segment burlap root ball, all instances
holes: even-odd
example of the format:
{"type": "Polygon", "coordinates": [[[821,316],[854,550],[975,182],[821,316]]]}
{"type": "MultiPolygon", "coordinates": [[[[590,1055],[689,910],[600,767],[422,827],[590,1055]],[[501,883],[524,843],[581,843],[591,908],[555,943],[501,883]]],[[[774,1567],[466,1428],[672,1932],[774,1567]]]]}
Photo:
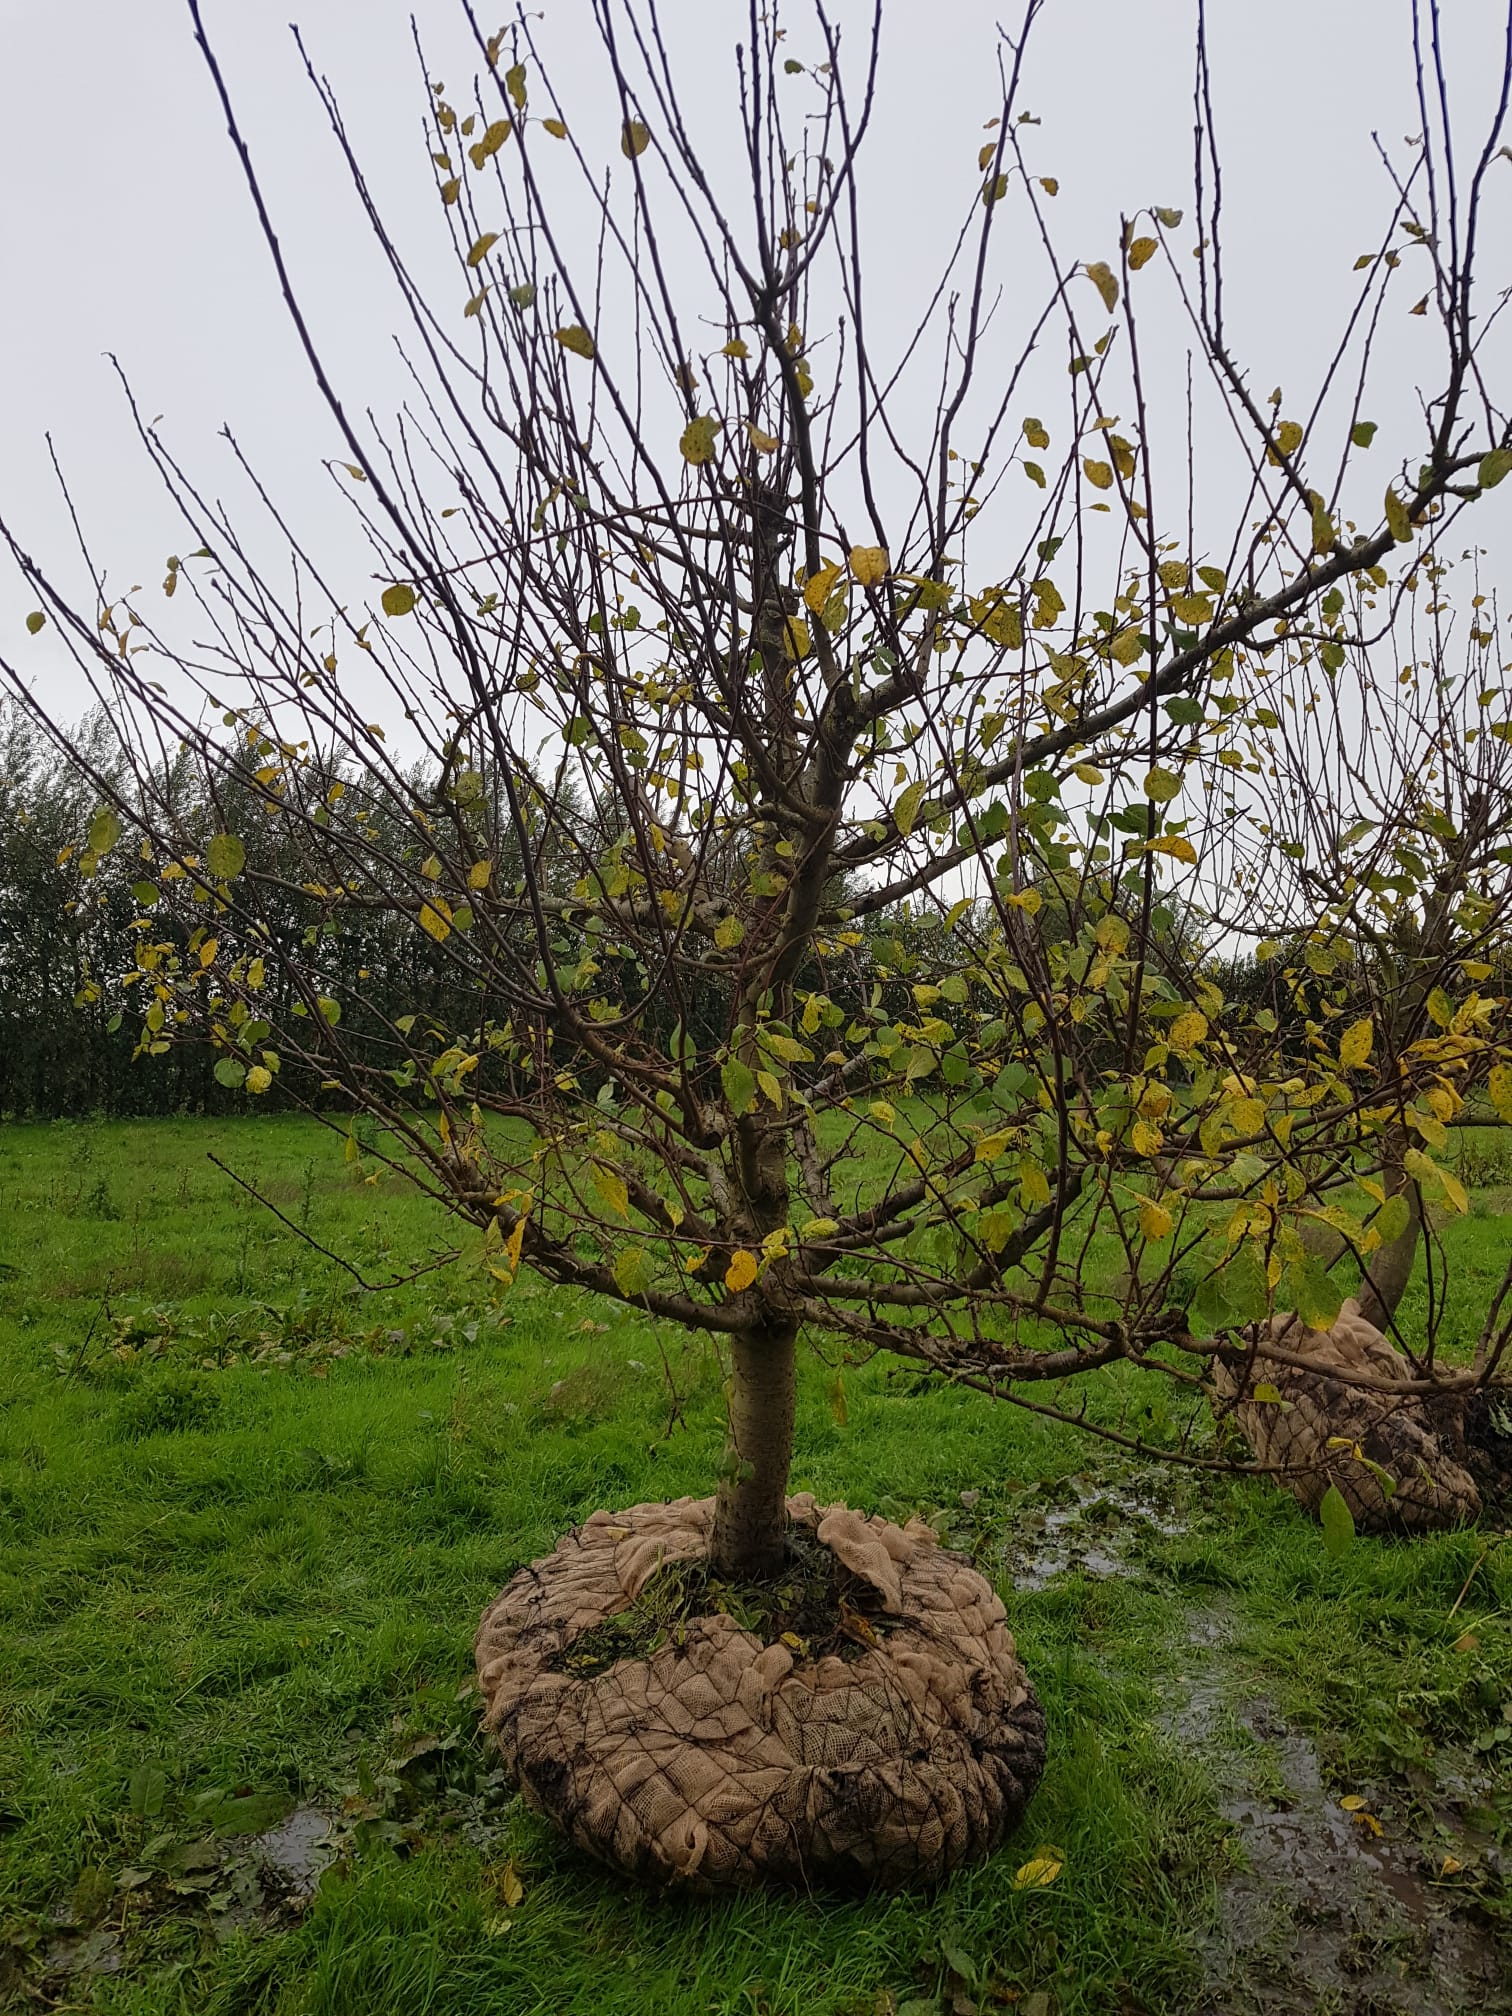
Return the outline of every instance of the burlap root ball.
{"type": "Polygon", "coordinates": [[[1430,1399],[1355,1385],[1327,1371],[1292,1366],[1264,1355],[1268,1344],[1327,1366],[1404,1384],[1414,1376],[1410,1364],[1349,1299],[1329,1331],[1309,1331],[1296,1315],[1278,1315],[1258,1338],[1255,1353],[1215,1361],[1215,1385],[1259,1462],[1286,1466],[1276,1480],[1315,1515],[1331,1483],[1339,1488],[1360,1531],[1417,1533],[1474,1521],[1481,1512],[1481,1494],[1467,1466],[1464,1401],[1454,1394],[1430,1399]],[[1256,1386],[1273,1387],[1280,1399],[1255,1399],[1256,1386]]]}
{"type": "Polygon", "coordinates": [[[806,1658],[783,1643],[767,1644],[723,1613],[694,1619],[646,1658],[627,1658],[591,1676],[556,1669],[580,1634],[627,1610],[662,1565],[708,1558],[715,1501],[690,1499],[595,1514],[545,1558],[520,1571],[484,1614],[475,1645],[485,1721],[530,1806],[550,1816],[578,1846],[644,1880],[708,1888],[755,1883],[928,1885],[995,1848],[1020,1818],[1044,1768],[1044,1716],[1016,1655],[1001,1602],[979,1572],[941,1548],[933,1532],[916,1519],[906,1529],[801,1495],[787,1501],[793,1525],[808,1528],[864,1586],[880,1629],[855,1658],[806,1658]]]}

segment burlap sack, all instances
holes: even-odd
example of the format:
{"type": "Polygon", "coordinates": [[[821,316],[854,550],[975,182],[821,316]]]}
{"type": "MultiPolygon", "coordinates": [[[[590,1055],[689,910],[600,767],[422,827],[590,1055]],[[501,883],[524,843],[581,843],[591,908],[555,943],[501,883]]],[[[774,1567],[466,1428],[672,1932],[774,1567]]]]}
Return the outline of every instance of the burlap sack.
{"type": "Polygon", "coordinates": [[[1020,1818],[1044,1768],[1045,1724],[990,1585],[916,1520],[906,1529],[801,1495],[788,1500],[793,1524],[811,1528],[864,1588],[881,1628],[855,1658],[806,1658],[783,1643],[766,1645],[726,1614],[697,1618],[645,1658],[627,1658],[590,1677],[561,1669],[564,1654],[583,1632],[625,1611],[663,1564],[707,1557],[715,1504],[690,1499],[595,1514],[548,1557],[520,1571],[484,1614],[475,1647],[487,1727],[531,1806],[550,1815],[580,1847],[645,1880],[709,1887],[776,1881],[797,1884],[930,1884],[995,1847],[1020,1818]]]}
{"type": "Polygon", "coordinates": [[[1315,1515],[1331,1482],[1338,1487],[1361,1531],[1422,1532],[1475,1520],[1481,1512],[1481,1494],[1463,1462],[1463,1403],[1454,1396],[1431,1399],[1358,1386],[1330,1374],[1291,1366],[1265,1355],[1268,1341],[1291,1353],[1401,1383],[1413,1378],[1411,1366],[1350,1299],[1328,1332],[1309,1331],[1295,1315],[1278,1315],[1261,1335],[1252,1355],[1215,1361],[1215,1386],[1259,1461],[1286,1466],[1277,1481],[1315,1515]],[[1254,1398],[1256,1386],[1273,1386],[1281,1400],[1254,1398]]]}

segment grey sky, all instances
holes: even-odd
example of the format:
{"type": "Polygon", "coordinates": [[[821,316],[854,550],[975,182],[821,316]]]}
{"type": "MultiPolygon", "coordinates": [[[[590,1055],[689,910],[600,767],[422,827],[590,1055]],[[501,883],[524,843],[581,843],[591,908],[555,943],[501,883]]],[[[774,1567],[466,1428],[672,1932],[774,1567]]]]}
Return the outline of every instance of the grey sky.
{"type": "MultiPolygon", "coordinates": [[[[38,557],[64,559],[68,535],[42,437],[51,428],[91,539],[118,584],[154,580],[181,536],[145,469],[104,351],[119,354],[149,418],[160,413],[181,460],[213,490],[228,477],[216,429],[228,421],[316,552],[328,556],[354,599],[367,592],[365,561],[319,461],[340,450],[286,318],[181,0],[0,0],[0,259],[9,301],[0,332],[0,503],[38,557]]],[[[1256,380],[1304,389],[1348,309],[1354,256],[1374,244],[1390,198],[1369,133],[1397,147],[1415,127],[1406,0],[1213,0],[1212,56],[1225,169],[1232,326],[1256,380]]],[[[419,129],[421,94],[404,4],[384,0],[206,0],[206,14],[312,320],[346,387],[384,411],[401,392],[388,338],[399,317],[285,25],[291,12],[337,87],[361,153],[400,237],[453,290],[419,129]]],[[[1115,257],[1119,211],[1152,202],[1190,208],[1192,6],[1185,0],[1049,0],[1032,44],[1025,101],[1043,120],[1030,142],[1035,169],[1060,178],[1054,216],[1061,250],[1077,258],[1115,257]]],[[[881,102],[864,163],[874,300],[895,284],[901,312],[976,184],[975,153],[995,99],[994,8],[974,0],[887,0],[881,102]]],[[[676,0],[663,10],[717,152],[728,134],[728,49],[746,13],[728,0],[676,0]]],[[[1450,87],[1466,140],[1479,139],[1500,60],[1498,5],[1450,0],[1450,87]]],[[[1432,321],[1409,321],[1405,290],[1392,300],[1383,330],[1383,406],[1439,381],[1432,321]]],[[[472,64],[453,0],[417,0],[419,26],[458,98],[472,64]]],[[[53,647],[24,637],[25,591],[9,577],[0,588],[0,624],[8,653],[57,680],[53,647]]],[[[570,57],[587,0],[546,0],[543,32],[558,53],[564,102],[577,88],[570,57]]],[[[1511,484],[1475,518],[1482,545],[1506,532],[1511,484]]],[[[1185,340],[1175,323],[1155,327],[1163,368],[1176,368],[1185,340]]],[[[1487,278],[1504,279],[1505,235],[1487,243],[1487,278]]],[[[859,34],[869,9],[839,0],[834,11],[859,34]]],[[[794,49],[806,48],[794,5],[794,49]]]]}

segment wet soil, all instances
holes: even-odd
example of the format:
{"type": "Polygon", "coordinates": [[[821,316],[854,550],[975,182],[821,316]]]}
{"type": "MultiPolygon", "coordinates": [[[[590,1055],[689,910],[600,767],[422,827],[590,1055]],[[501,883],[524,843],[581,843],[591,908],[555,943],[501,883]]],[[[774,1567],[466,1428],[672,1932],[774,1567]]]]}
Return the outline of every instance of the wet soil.
{"type": "Polygon", "coordinates": [[[1498,1851],[1474,1821],[1491,1793],[1487,1776],[1450,1759],[1420,1787],[1331,1787],[1312,1738],[1286,1723],[1264,1697],[1248,1688],[1230,1646],[1230,1622],[1218,1609],[1193,1610],[1184,1672],[1164,1724],[1174,1740],[1205,1753],[1224,1789],[1221,1809],[1230,1826],[1234,1868],[1218,1884],[1214,1916],[1201,1941],[1206,1979],[1199,2016],[1496,2016],[1512,2011],[1512,1959],[1504,1934],[1478,1912],[1474,1882],[1498,1851]]]}

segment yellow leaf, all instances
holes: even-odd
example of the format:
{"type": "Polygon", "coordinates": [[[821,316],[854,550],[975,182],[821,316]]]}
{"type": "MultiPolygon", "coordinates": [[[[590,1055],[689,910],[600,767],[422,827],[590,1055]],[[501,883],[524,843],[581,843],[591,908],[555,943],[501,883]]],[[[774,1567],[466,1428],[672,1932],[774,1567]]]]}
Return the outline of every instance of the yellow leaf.
{"type": "Polygon", "coordinates": [[[481,168],[486,160],[498,152],[511,135],[513,128],[512,121],[506,118],[492,122],[478,141],[469,148],[469,154],[475,168],[481,168]]]}
{"type": "Polygon", "coordinates": [[[1344,1032],[1339,1044],[1339,1061],[1342,1068],[1351,1069],[1361,1068],[1368,1062],[1373,1044],[1373,1020],[1368,1016],[1355,1022],[1344,1032]]]}
{"type": "Polygon", "coordinates": [[[1163,1241],[1170,1236],[1174,1223],[1171,1213],[1153,1200],[1147,1199],[1141,1203],[1138,1214],[1141,1231],[1146,1239],[1153,1242],[1163,1241]]]}
{"type": "Polygon", "coordinates": [[[1209,621],[1213,614],[1213,604],[1209,597],[1202,595],[1179,595],[1172,598],[1171,605],[1172,612],[1180,622],[1191,624],[1196,624],[1209,621]]]}
{"type": "Polygon", "coordinates": [[[1161,563],[1158,570],[1160,582],[1169,591],[1180,591],[1186,589],[1189,579],[1189,572],[1185,563],[1178,561],[1167,561],[1161,563]]]}
{"type": "Polygon", "coordinates": [[[789,617],[786,622],[785,637],[786,647],[793,660],[800,661],[808,655],[811,647],[810,633],[806,625],[796,617],[789,617]]]}
{"type": "Polygon", "coordinates": [[[725,1285],[733,1292],[741,1292],[755,1281],[759,1270],[756,1256],[748,1250],[739,1249],[733,1255],[725,1276],[725,1285]]]}
{"type": "Polygon", "coordinates": [[[1040,186],[1046,194],[1053,198],[1058,194],[1058,178],[1045,176],[1037,178],[1040,186]]]}
{"type": "Polygon", "coordinates": [[[466,256],[466,264],[475,268],[480,265],[492,247],[498,241],[499,233],[488,232],[481,235],[470,248],[466,256]]]}
{"type": "Polygon", "coordinates": [[[1046,1887],[1056,1881],[1064,1867],[1064,1850],[1048,1846],[1039,1849],[1032,1858],[1018,1869],[1015,1876],[1015,1888],[1046,1887]]]}
{"type": "Polygon", "coordinates": [[[218,939],[210,938],[202,943],[199,952],[199,962],[202,970],[208,968],[215,960],[218,950],[218,939]]]}
{"type": "Polygon", "coordinates": [[[480,312],[486,300],[490,288],[486,284],[479,292],[468,300],[464,308],[464,318],[476,317],[480,312]]]}
{"type": "Polygon", "coordinates": [[[1042,421],[1035,417],[1027,417],[1023,423],[1023,434],[1029,445],[1038,450],[1049,449],[1051,438],[1042,421]]]}
{"type": "Polygon", "coordinates": [[[525,1893],[524,1886],[512,1857],[504,1866],[499,1878],[499,1889],[502,1900],[507,1909],[515,1909],[522,1901],[525,1893]]]}
{"type": "Polygon", "coordinates": [[[387,615],[398,618],[411,613],[416,605],[416,593],[410,585],[403,583],[394,583],[384,590],[381,599],[381,606],[387,615]]]}
{"type": "Polygon", "coordinates": [[[565,123],[555,118],[547,118],[542,121],[543,129],[556,140],[563,140],[567,137],[568,129],[565,123]]]}
{"type": "Polygon", "coordinates": [[[265,1093],[272,1085],[272,1073],[265,1067],[258,1065],[252,1067],[247,1071],[244,1083],[245,1091],[255,1095],[265,1093]]]}
{"type": "Polygon", "coordinates": [[[600,1198],[609,1209],[622,1218],[628,1217],[628,1190],[623,1178],[614,1170],[596,1161],[592,1166],[591,1175],[594,1187],[600,1198]]]}
{"type": "Polygon", "coordinates": [[[505,80],[509,95],[518,110],[522,112],[526,109],[527,99],[525,65],[517,62],[507,70],[505,80]]]}
{"type": "Polygon", "coordinates": [[[1163,1133],[1145,1120],[1136,1120],[1131,1131],[1131,1141],[1136,1153],[1142,1156],[1152,1156],[1158,1152],[1163,1144],[1163,1133]]]}
{"type": "Polygon", "coordinates": [[[492,865],[489,861],[478,861],[470,867],[467,880],[469,889],[475,891],[486,888],[491,875],[492,865]]]}
{"type": "Polygon", "coordinates": [[[805,584],[803,594],[804,603],[813,614],[820,614],[829,600],[833,585],[841,570],[836,562],[821,567],[805,584]]]}
{"type": "Polygon", "coordinates": [[[977,1142],[974,1154],[974,1160],[979,1163],[989,1163],[999,1158],[1006,1150],[1008,1143],[1008,1136],[1005,1131],[984,1136],[977,1142]]]}
{"type": "Polygon", "coordinates": [[[1111,487],[1113,482],[1113,471],[1111,465],[1105,462],[1084,458],[1083,469],[1088,481],[1098,490],[1105,490],[1111,487]]]}
{"type": "Polygon", "coordinates": [[[45,625],[47,620],[44,611],[33,611],[26,617],[26,627],[29,634],[34,635],[38,634],[45,625]]]}
{"type": "Polygon", "coordinates": [[[1137,271],[1154,255],[1158,248],[1157,239],[1147,236],[1142,236],[1134,239],[1128,248],[1127,258],[1130,269],[1137,271]]]}
{"type": "Polygon", "coordinates": [[[757,453],[765,455],[775,453],[780,445],[779,439],[766,433],[753,422],[747,421],[746,425],[749,438],[757,453]]]}
{"type": "Polygon", "coordinates": [[[1385,515],[1393,540],[1397,543],[1410,543],[1413,535],[1410,517],[1406,506],[1392,489],[1388,488],[1385,497],[1385,515]]]}
{"type": "Polygon", "coordinates": [[[850,573],[861,587],[876,587],[885,579],[888,569],[888,558],[885,548],[879,546],[851,548],[849,556],[850,573]]]}
{"type": "Polygon", "coordinates": [[[449,206],[454,204],[458,201],[461,185],[459,177],[453,177],[440,184],[440,191],[444,204],[449,206]]]}
{"type": "Polygon", "coordinates": [[[649,143],[650,135],[648,127],[638,119],[628,119],[623,123],[620,143],[622,154],[628,159],[633,159],[642,154],[649,143]]]}
{"type": "Polygon", "coordinates": [[[1500,1064],[1491,1069],[1488,1081],[1488,1092],[1491,1102],[1499,1117],[1505,1122],[1512,1123],[1512,1065],[1500,1064]]]}
{"type": "Polygon", "coordinates": [[[1005,900],[1009,906],[1023,911],[1030,916],[1037,914],[1042,906],[1042,899],[1039,891],[1031,887],[1025,891],[1009,894],[1005,900]]]}
{"type": "Polygon", "coordinates": [[[750,353],[748,346],[742,339],[733,338],[722,347],[721,354],[731,359],[744,359],[749,357],[750,353]]]}
{"type": "Polygon", "coordinates": [[[1462,1215],[1469,1213],[1469,1201],[1467,1192],[1459,1178],[1443,1167],[1439,1167],[1437,1171],[1439,1181],[1446,1198],[1455,1210],[1462,1215]]]}
{"type": "Polygon", "coordinates": [[[1195,850],[1190,841],[1182,836],[1162,835],[1146,843],[1146,851],[1161,854],[1195,866],[1198,858],[1195,850]]]}
{"type": "Polygon", "coordinates": [[[439,943],[444,941],[451,933],[451,910],[442,898],[437,896],[421,906],[418,920],[422,929],[439,943]]]}
{"type": "Polygon", "coordinates": [[[1189,1052],[1207,1036],[1209,1026],[1207,1018],[1200,1011],[1189,1010],[1173,1020],[1169,1035],[1170,1046],[1180,1052],[1189,1052]]]}
{"type": "Polygon", "coordinates": [[[518,1270],[526,1226],[526,1218],[522,1215],[515,1223],[505,1247],[505,1256],[512,1276],[518,1270]]]}
{"type": "Polygon", "coordinates": [[[723,424],[709,416],[700,416],[689,422],[680,438],[680,448],[685,460],[696,467],[709,461],[714,455],[717,438],[723,424]]]}
{"type": "Polygon", "coordinates": [[[1339,1802],[1341,1810],[1351,1813],[1363,1812],[1368,1807],[1368,1800],[1364,1795],[1352,1794],[1344,1796],[1339,1802]]]}
{"type": "Polygon", "coordinates": [[[586,359],[591,359],[596,355],[593,339],[587,330],[579,325],[570,325],[553,332],[555,340],[572,353],[586,359]]]}
{"type": "Polygon", "coordinates": [[[1118,285],[1107,262],[1094,262],[1086,265],[1084,269],[1088,278],[1092,280],[1110,314],[1116,309],[1118,298],[1118,285]]]}
{"type": "Polygon", "coordinates": [[[1296,422],[1284,420],[1277,423],[1274,448],[1268,451],[1268,459],[1274,466],[1279,466],[1282,458],[1292,458],[1304,439],[1304,428],[1296,422]]]}

